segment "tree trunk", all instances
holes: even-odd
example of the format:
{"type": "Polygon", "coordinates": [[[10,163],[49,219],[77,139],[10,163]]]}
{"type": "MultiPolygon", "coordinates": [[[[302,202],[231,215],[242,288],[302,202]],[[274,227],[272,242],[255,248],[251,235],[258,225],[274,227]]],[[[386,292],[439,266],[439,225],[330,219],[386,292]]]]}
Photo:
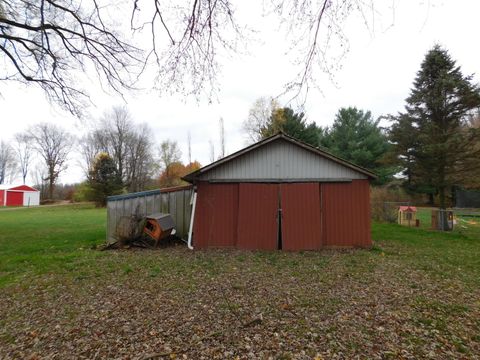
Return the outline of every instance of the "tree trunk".
{"type": "Polygon", "coordinates": [[[49,195],[49,199],[52,200],[53,200],[54,184],[54,183],[51,178],[49,181],[49,191],[48,189],[49,195]]]}
{"type": "Polygon", "coordinates": [[[445,209],[446,209],[445,187],[443,186],[442,186],[438,188],[439,194],[439,208],[444,210],[445,209]]]}
{"type": "Polygon", "coordinates": [[[49,171],[49,176],[48,180],[49,182],[49,191],[48,189],[49,195],[49,199],[52,200],[53,200],[53,196],[55,180],[56,180],[55,177],[54,167],[50,166],[49,171]]]}
{"type": "Polygon", "coordinates": [[[440,186],[442,187],[439,187],[439,209],[440,207],[439,216],[440,223],[441,225],[440,230],[444,231],[448,231],[450,230],[448,224],[448,214],[446,210],[446,197],[445,195],[446,189],[444,186],[440,186]]]}
{"type": "Polygon", "coordinates": [[[450,190],[451,194],[451,206],[456,207],[456,186],[452,186],[450,190]]]}

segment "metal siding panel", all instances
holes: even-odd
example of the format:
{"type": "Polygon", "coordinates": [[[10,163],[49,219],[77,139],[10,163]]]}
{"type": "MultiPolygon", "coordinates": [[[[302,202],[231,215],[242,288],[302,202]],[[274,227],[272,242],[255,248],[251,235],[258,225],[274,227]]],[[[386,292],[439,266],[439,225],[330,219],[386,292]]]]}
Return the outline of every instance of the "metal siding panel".
{"type": "Polygon", "coordinates": [[[184,224],[182,232],[182,238],[186,239],[189,231],[189,227],[191,215],[191,207],[190,202],[191,204],[192,191],[190,190],[188,191],[184,191],[184,219],[184,224]]]}
{"type": "Polygon", "coordinates": [[[177,231],[178,236],[184,238],[188,232],[191,211],[190,200],[192,188],[181,188],[177,189],[167,189],[169,192],[162,193],[155,191],[143,192],[122,197],[107,199],[107,241],[114,238],[118,220],[123,216],[127,216],[136,215],[143,216],[154,213],[159,212],[169,213],[169,208],[172,204],[172,209],[177,212],[171,213],[176,223],[177,231]],[[175,194],[180,194],[179,199],[181,200],[176,201],[177,195],[175,194]],[[185,194],[187,194],[188,200],[185,200],[185,194]]]}
{"type": "Polygon", "coordinates": [[[369,192],[369,184],[368,180],[355,180],[350,183],[331,183],[322,185],[323,189],[322,195],[323,201],[324,239],[324,244],[327,246],[366,247],[371,246],[370,221],[369,192]]]}
{"type": "Polygon", "coordinates": [[[164,213],[168,213],[168,193],[163,193],[159,196],[161,196],[161,208],[160,212],[164,213]]]}
{"type": "Polygon", "coordinates": [[[194,229],[194,247],[199,249],[217,247],[234,247],[236,242],[236,228],[238,216],[238,184],[211,184],[200,182],[197,186],[197,202],[195,214],[194,229]]]}
{"type": "Polygon", "coordinates": [[[107,225],[106,234],[107,242],[113,240],[115,228],[114,227],[116,223],[116,202],[108,202],[107,205],[107,225]]]}
{"type": "Polygon", "coordinates": [[[239,186],[238,230],[237,247],[243,249],[255,249],[272,250],[277,249],[277,222],[278,200],[278,185],[268,184],[255,184],[241,183],[239,186]]]}
{"type": "Polygon", "coordinates": [[[176,214],[176,206],[175,197],[174,193],[168,193],[168,213],[172,214],[172,216],[175,216],[176,214]]]}
{"type": "Polygon", "coordinates": [[[152,198],[154,199],[153,200],[152,208],[153,206],[152,213],[156,213],[161,212],[161,194],[155,194],[152,198]]]}
{"type": "Polygon", "coordinates": [[[361,173],[316,154],[310,152],[286,141],[277,141],[266,145],[211,170],[211,171],[200,176],[201,180],[221,179],[225,180],[252,179],[277,179],[281,178],[286,179],[317,179],[321,178],[330,179],[338,179],[342,178],[353,179],[368,179],[365,175],[361,173]]]}
{"type": "Polygon", "coordinates": [[[146,214],[151,214],[155,213],[154,206],[154,200],[155,196],[153,195],[151,196],[149,196],[145,197],[145,202],[146,214]]]}
{"type": "Polygon", "coordinates": [[[321,246],[321,220],[320,185],[317,183],[296,183],[292,184],[280,184],[281,192],[282,224],[282,249],[287,250],[318,250],[321,246]]]}
{"type": "Polygon", "coordinates": [[[184,208],[183,193],[181,192],[176,192],[175,194],[174,192],[176,199],[176,216],[175,220],[176,228],[179,233],[183,233],[184,229],[184,208]]]}

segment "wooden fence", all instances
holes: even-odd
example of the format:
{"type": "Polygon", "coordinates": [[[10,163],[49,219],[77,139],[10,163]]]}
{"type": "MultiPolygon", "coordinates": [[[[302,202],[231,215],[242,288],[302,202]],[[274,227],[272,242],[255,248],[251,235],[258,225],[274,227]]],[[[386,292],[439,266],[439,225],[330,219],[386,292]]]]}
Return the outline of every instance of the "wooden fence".
{"type": "Polygon", "coordinates": [[[116,241],[116,232],[118,223],[122,217],[129,216],[144,216],[155,213],[168,213],[172,215],[176,225],[176,235],[183,239],[187,239],[188,235],[191,213],[191,200],[193,188],[191,185],[188,186],[148,191],[107,197],[107,244],[116,241]]]}

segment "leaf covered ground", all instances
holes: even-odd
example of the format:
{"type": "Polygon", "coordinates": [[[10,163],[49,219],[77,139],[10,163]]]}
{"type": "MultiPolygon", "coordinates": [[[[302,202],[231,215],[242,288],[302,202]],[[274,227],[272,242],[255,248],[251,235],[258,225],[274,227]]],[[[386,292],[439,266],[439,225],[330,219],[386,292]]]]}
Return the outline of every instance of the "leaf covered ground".
{"type": "Polygon", "coordinates": [[[371,250],[327,251],[302,253],[219,251],[192,252],[181,246],[151,251],[137,250],[101,252],[88,248],[104,236],[104,224],[96,219],[102,214],[100,210],[79,207],[60,211],[18,210],[15,216],[46,224],[52,228],[37,232],[37,237],[25,237],[28,228],[13,225],[10,213],[0,213],[0,283],[0,358],[45,358],[68,359],[122,358],[135,359],[159,358],[218,359],[319,359],[385,358],[477,359],[480,350],[480,238],[403,228],[393,225],[375,224],[372,231],[376,246],[371,250]],[[30,244],[37,238],[39,245],[30,244]]]}

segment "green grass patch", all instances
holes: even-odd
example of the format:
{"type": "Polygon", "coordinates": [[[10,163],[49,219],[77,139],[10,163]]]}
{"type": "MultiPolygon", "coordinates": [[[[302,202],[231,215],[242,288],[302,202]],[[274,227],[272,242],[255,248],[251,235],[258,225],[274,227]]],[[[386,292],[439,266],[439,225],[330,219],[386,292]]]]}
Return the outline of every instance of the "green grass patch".
{"type": "Polygon", "coordinates": [[[91,205],[82,204],[18,209],[4,209],[0,211],[0,286],[10,283],[23,276],[53,273],[75,272],[94,264],[96,258],[104,256],[104,254],[91,248],[104,242],[106,210],[95,208],[91,205]]]}
{"type": "MultiPolygon", "coordinates": [[[[146,277],[157,278],[173,271],[184,276],[188,280],[201,270],[209,276],[221,276],[232,269],[253,268],[262,273],[273,269],[283,276],[317,276],[323,281],[320,275],[329,267],[332,257],[314,252],[238,252],[233,251],[226,257],[217,251],[193,252],[188,259],[181,253],[165,256],[166,250],[132,252],[128,251],[102,252],[92,249],[105,241],[106,209],[96,209],[91,205],[65,205],[0,211],[0,286],[27,280],[29,276],[48,274],[67,274],[79,280],[102,276],[103,273],[115,273],[126,276],[133,272],[144,271],[146,277]],[[310,269],[306,274],[302,267],[306,265],[310,269]]],[[[372,230],[373,246],[370,251],[360,251],[340,252],[343,276],[361,279],[363,274],[372,270],[382,261],[394,261],[440,278],[460,279],[470,286],[480,285],[480,236],[470,233],[432,231],[425,228],[409,228],[393,224],[373,223],[372,230]]],[[[419,213],[422,224],[429,212],[423,208],[419,213]]]]}

